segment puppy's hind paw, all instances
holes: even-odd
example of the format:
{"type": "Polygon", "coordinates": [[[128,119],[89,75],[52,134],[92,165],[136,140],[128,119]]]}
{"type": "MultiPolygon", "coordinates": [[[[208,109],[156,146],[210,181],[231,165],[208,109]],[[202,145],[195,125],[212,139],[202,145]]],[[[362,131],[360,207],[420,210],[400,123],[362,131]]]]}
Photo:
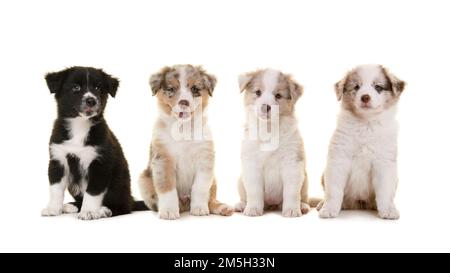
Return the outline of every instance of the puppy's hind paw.
{"type": "Polygon", "coordinates": [[[63,205],[63,210],[62,208],[63,213],[67,214],[71,214],[76,213],[78,212],[78,208],[74,205],[69,203],[67,203],[63,205]]]}
{"type": "Polygon", "coordinates": [[[301,202],[300,209],[301,209],[301,213],[303,214],[307,214],[310,210],[310,205],[307,203],[301,202]]]}
{"type": "Polygon", "coordinates": [[[222,204],[218,209],[219,213],[217,214],[224,216],[231,216],[234,212],[234,208],[225,204],[222,204]]]}

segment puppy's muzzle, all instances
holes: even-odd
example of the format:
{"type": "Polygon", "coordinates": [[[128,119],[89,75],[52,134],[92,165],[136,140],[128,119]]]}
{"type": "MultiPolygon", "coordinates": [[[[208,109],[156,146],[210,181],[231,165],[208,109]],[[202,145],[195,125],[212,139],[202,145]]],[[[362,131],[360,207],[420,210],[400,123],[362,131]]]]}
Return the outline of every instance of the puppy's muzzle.
{"type": "Polygon", "coordinates": [[[265,114],[269,114],[271,110],[271,106],[267,104],[263,104],[261,107],[261,112],[265,114]]]}
{"type": "Polygon", "coordinates": [[[81,114],[86,116],[89,117],[93,116],[97,114],[98,114],[100,108],[100,104],[97,98],[90,96],[83,98],[81,106],[81,114]]]}
{"type": "Polygon", "coordinates": [[[365,94],[363,95],[362,95],[360,99],[361,103],[361,107],[364,108],[370,108],[371,106],[371,99],[370,95],[366,94],[365,94]]]}
{"type": "Polygon", "coordinates": [[[95,106],[96,106],[97,102],[95,98],[90,97],[86,99],[85,102],[86,105],[91,108],[95,106]]]}
{"type": "Polygon", "coordinates": [[[368,95],[366,94],[362,96],[361,97],[361,101],[365,104],[369,103],[371,99],[372,98],[368,95]]]}

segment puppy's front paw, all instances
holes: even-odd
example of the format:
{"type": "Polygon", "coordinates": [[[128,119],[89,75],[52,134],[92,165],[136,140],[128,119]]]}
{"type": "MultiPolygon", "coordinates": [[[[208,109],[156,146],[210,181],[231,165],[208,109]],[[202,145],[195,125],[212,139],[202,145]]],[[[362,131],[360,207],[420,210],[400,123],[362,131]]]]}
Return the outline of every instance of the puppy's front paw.
{"type": "Polygon", "coordinates": [[[387,210],[379,211],[378,212],[379,217],[383,219],[395,220],[399,219],[400,215],[399,212],[395,207],[391,207],[391,208],[387,210]]]}
{"type": "Polygon", "coordinates": [[[282,214],[285,217],[298,217],[302,216],[302,213],[300,209],[298,208],[286,208],[288,209],[283,209],[282,214]]]}
{"type": "Polygon", "coordinates": [[[191,208],[190,213],[191,215],[198,216],[205,216],[209,215],[209,209],[207,205],[205,206],[195,206],[191,208]]]}
{"type": "Polygon", "coordinates": [[[263,210],[262,208],[252,207],[246,206],[243,213],[247,216],[259,216],[263,215],[263,210]]]}
{"type": "Polygon", "coordinates": [[[159,212],[159,218],[161,219],[170,220],[174,220],[180,218],[180,213],[178,208],[174,209],[160,209],[159,212]]]}
{"type": "Polygon", "coordinates": [[[78,212],[78,208],[74,205],[69,203],[67,203],[63,205],[63,210],[62,208],[63,213],[67,214],[71,214],[76,213],[78,212]]]}
{"type": "Polygon", "coordinates": [[[78,219],[83,220],[93,220],[103,218],[111,217],[112,216],[112,212],[109,208],[102,206],[99,210],[95,211],[84,211],[82,210],[78,215],[78,219]]]}
{"type": "Polygon", "coordinates": [[[338,216],[339,212],[339,210],[337,209],[331,209],[326,207],[322,207],[319,211],[319,217],[322,218],[334,218],[338,216]]]}
{"type": "Polygon", "coordinates": [[[47,206],[49,207],[45,208],[41,211],[41,215],[44,216],[57,216],[62,214],[63,210],[63,208],[61,207],[55,207],[47,206]]]}

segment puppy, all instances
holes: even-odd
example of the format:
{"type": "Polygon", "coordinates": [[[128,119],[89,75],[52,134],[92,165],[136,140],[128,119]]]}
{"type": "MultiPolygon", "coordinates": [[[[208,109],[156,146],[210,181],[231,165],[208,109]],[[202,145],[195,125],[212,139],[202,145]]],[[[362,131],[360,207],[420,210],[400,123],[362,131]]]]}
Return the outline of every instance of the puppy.
{"type": "Polygon", "coordinates": [[[89,67],[73,67],[54,73],[48,73],[45,77],[50,92],[55,95],[57,106],[57,117],[50,140],[50,159],[48,173],[50,185],[50,199],[48,205],[42,212],[42,216],[55,216],[64,213],[75,213],[79,211],[78,218],[84,220],[96,219],[129,213],[133,210],[141,210],[145,208],[144,203],[134,202],[131,196],[130,185],[130,177],[127,163],[118,140],[110,130],[103,116],[109,94],[114,97],[119,85],[119,81],[101,70],[89,67]],[[76,202],[63,204],[66,187],[76,202]]]}
{"type": "Polygon", "coordinates": [[[216,200],[216,182],[213,171],[214,165],[214,149],[208,128],[205,109],[212,94],[216,83],[216,78],[204,71],[201,67],[189,65],[178,65],[171,67],[165,67],[159,72],[151,76],[150,84],[153,95],[158,99],[159,115],[155,124],[151,143],[149,164],[140,177],[140,188],[145,204],[151,209],[159,212],[159,217],[163,219],[176,219],[180,217],[180,212],[189,211],[192,215],[203,216],[211,213],[228,216],[234,212],[232,208],[216,200]]]}
{"type": "Polygon", "coordinates": [[[245,91],[244,102],[246,108],[247,120],[245,127],[245,138],[242,143],[241,157],[242,161],[242,175],[238,184],[241,202],[236,205],[235,210],[241,211],[248,216],[261,216],[264,209],[282,209],[282,215],[286,217],[298,217],[309,211],[308,198],[308,188],[303,141],[299,132],[294,111],[296,102],[303,92],[303,88],[293,80],[291,76],[272,69],[265,69],[244,74],[239,77],[239,85],[241,92],[245,91]]]}
{"type": "Polygon", "coordinates": [[[379,65],[363,65],[353,69],[342,80],[334,85],[338,100],[342,101],[336,129],[330,143],[327,164],[322,181],[325,192],[325,199],[319,207],[319,216],[323,218],[337,217],[341,209],[377,209],[379,217],[386,219],[399,219],[399,213],[394,203],[394,198],[397,186],[397,122],[395,118],[398,100],[404,89],[406,83],[392,74],[385,68],[379,65]]]}

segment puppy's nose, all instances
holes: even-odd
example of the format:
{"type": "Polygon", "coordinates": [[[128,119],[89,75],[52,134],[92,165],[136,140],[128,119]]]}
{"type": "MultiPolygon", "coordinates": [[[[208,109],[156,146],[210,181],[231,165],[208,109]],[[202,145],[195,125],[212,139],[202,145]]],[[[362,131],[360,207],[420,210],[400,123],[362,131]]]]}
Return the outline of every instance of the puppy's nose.
{"type": "Polygon", "coordinates": [[[261,107],[261,111],[264,113],[269,113],[271,109],[271,106],[267,104],[263,104],[261,107]]]}
{"type": "Polygon", "coordinates": [[[85,102],[87,106],[92,107],[94,107],[97,103],[95,99],[91,97],[90,97],[88,98],[87,98],[85,102]]]}
{"type": "Polygon", "coordinates": [[[370,101],[371,97],[368,95],[366,94],[361,97],[361,101],[364,103],[368,103],[370,101]]]}
{"type": "Polygon", "coordinates": [[[179,103],[180,106],[184,106],[189,107],[190,104],[188,100],[180,100],[179,103]]]}

